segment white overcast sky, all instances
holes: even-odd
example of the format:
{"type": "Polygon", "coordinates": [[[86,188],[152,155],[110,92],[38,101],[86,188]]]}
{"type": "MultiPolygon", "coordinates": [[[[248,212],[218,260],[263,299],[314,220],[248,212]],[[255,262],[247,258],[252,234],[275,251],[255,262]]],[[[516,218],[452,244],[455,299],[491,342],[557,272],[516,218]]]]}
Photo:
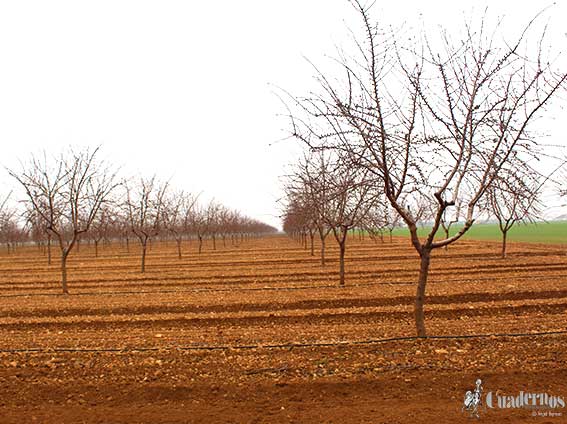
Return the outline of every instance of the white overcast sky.
{"type": "MultiPolygon", "coordinates": [[[[286,135],[287,122],[277,114],[284,112],[272,84],[300,94],[312,87],[312,71],[305,58],[317,61],[334,54],[336,45],[348,45],[348,27],[359,28],[357,16],[346,0],[286,0],[146,1],[142,0],[56,1],[0,0],[0,138],[2,145],[1,165],[11,167],[44,149],[56,153],[67,146],[103,146],[103,154],[129,174],[157,175],[186,190],[204,192],[229,206],[275,225],[279,225],[277,201],[281,194],[279,177],[301,149],[293,140],[275,142],[286,135]]],[[[469,2],[449,1],[377,1],[372,16],[394,25],[415,21],[421,12],[424,21],[433,28],[440,22],[460,23],[472,7],[469,2]]],[[[494,1],[489,2],[489,14],[505,16],[510,26],[527,20],[548,3],[529,1],[494,1]]],[[[561,46],[566,44],[567,1],[558,1],[553,10],[553,39],[561,46]]],[[[14,185],[2,170],[0,196],[14,185]]],[[[552,128],[550,132],[554,142],[566,144],[560,133],[552,128]]],[[[474,2],[475,11],[482,10],[486,2],[474,2]]],[[[564,119],[562,110],[557,108],[554,117],[564,119]]]]}

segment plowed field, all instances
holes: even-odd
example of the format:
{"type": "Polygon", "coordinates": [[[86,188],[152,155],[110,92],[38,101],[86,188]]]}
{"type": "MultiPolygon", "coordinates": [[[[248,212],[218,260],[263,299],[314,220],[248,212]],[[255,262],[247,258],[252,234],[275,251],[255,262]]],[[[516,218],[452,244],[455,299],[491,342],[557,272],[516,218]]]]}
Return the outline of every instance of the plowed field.
{"type": "MultiPolygon", "coordinates": [[[[22,248],[15,254],[0,253],[0,423],[231,423],[438,423],[468,421],[461,409],[464,395],[480,377],[485,390],[517,396],[519,392],[544,392],[567,399],[567,246],[561,245],[511,244],[508,259],[498,258],[498,243],[465,241],[434,253],[427,292],[427,327],[432,339],[414,340],[413,304],[419,257],[404,238],[381,244],[353,238],[347,250],[347,284],[339,289],[337,250],[329,237],[326,267],[294,241],[281,235],[224,246],[219,242],[215,252],[209,244],[199,256],[194,245],[185,244],[183,260],[177,258],[175,244],[155,243],[148,254],[146,273],[140,273],[136,246],[106,245],[95,258],[93,247],[82,245],[69,261],[69,296],[61,296],[57,260],[49,267],[42,252],[35,248],[22,248]]],[[[567,408],[537,412],[545,416],[531,417],[534,411],[523,408],[483,408],[480,413],[482,422],[561,422],[567,417],[567,408]]]]}

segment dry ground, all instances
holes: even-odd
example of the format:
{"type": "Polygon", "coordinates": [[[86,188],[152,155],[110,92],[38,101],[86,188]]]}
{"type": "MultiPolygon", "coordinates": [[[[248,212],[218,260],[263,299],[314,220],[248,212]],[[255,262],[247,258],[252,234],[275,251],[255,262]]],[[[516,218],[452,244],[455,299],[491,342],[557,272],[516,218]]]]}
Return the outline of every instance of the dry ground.
{"type": "MultiPolygon", "coordinates": [[[[347,252],[347,288],[337,288],[337,251],[330,245],[328,265],[324,268],[294,241],[280,235],[223,247],[196,255],[194,245],[184,245],[184,259],[177,259],[174,244],[155,244],[149,254],[146,274],[140,274],[135,245],[129,253],[119,244],[103,248],[98,259],[86,244],[70,261],[70,296],[60,296],[56,263],[47,267],[45,257],[35,247],[0,256],[0,423],[193,423],[287,423],[438,423],[471,421],[460,410],[465,391],[472,389],[477,378],[483,379],[484,390],[516,395],[520,390],[555,394],[567,399],[567,335],[382,341],[382,339],[414,335],[412,304],[418,265],[417,256],[404,238],[382,244],[352,239],[347,252]]],[[[497,243],[467,241],[435,253],[428,289],[427,324],[430,335],[516,334],[567,330],[567,250],[565,246],[511,244],[509,259],[499,259],[497,243]]],[[[567,415],[565,408],[561,417],[532,417],[532,410],[481,410],[481,422],[562,422],[567,415]]]]}

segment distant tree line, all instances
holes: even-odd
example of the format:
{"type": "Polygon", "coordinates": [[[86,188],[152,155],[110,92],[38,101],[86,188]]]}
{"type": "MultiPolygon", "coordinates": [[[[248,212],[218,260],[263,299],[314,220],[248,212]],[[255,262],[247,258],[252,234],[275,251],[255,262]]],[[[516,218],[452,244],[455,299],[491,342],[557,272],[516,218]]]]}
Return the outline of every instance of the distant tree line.
{"type": "Polygon", "coordinates": [[[83,243],[93,244],[96,257],[102,245],[119,242],[129,251],[131,240],[136,240],[141,247],[140,270],[145,273],[148,244],[155,239],[176,241],[177,257],[182,260],[184,241],[196,240],[198,254],[202,252],[204,239],[211,240],[212,249],[216,251],[218,243],[235,245],[251,237],[277,232],[276,228],[227,207],[213,200],[205,204],[199,200],[197,195],[173,189],[168,182],[160,181],[156,176],[122,179],[115,168],[99,158],[99,148],[80,150],[70,149],[55,157],[49,156],[45,153],[41,156],[33,156],[18,169],[8,169],[9,173],[24,191],[25,197],[15,200],[12,192],[0,201],[0,241],[11,254],[21,245],[34,244],[45,253],[49,265],[53,259],[53,248],[57,249],[61,272],[62,293],[68,293],[67,262],[69,255],[83,243]]]}

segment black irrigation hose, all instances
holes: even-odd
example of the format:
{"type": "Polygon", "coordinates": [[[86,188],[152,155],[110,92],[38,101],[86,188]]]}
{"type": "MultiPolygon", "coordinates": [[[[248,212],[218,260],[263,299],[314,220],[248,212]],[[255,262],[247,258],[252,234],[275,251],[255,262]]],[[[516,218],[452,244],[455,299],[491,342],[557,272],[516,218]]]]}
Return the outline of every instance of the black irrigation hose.
{"type": "Polygon", "coordinates": [[[567,335],[567,330],[552,331],[529,333],[503,333],[481,334],[459,335],[442,335],[421,337],[419,336],[405,336],[377,339],[371,339],[356,341],[321,342],[303,343],[267,344],[233,345],[203,346],[154,347],[126,348],[34,348],[12,349],[0,349],[0,353],[79,353],[94,352],[98,353],[111,352],[128,352],[169,351],[175,350],[182,351],[195,351],[202,350],[206,351],[229,350],[270,349],[289,349],[298,348],[321,347],[349,346],[378,344],[401,341],[432,340],[437,340],[450,339],[448,340],[487,338],[503,338],[532,337],[554,335],[567,335]]]}
{"type": "MultiPolygon", "coordinates": [[[[340,286],[336,284],[318,285],[310,285],[283,287],[242,287],[220,288],[192,288],[173,290],[150,290],[128,291],[102,292],[83,292],[73,293],[69,295],[64,295],[60,293],[42,293],[16,294],[0,295],[0,298],[21,297],[32,297],[47,296],[45,297],[57,296],[61,297],[66,296],[77,296],[100,295],[104,295],[108,296],[128,294],[151,294],[174,293],[201,292],[218,292],[241,291],[285,291],[318,288],[339,288],[340,286]]],[[[347,287],[356,287],[371,286],[381,284],[397,284],[395,283],[363,283],[350,285],[347,287]]]]}
{"type": "MultiPolygon", "coordinates": [[[[108,296],[132,294],[156,294],[171,293],[212,292],[253,291],[287,291],[311,289],[324,288],[340,288],[339,284],[316,285],[307,285],[284,287],[240,287],[218,288],[190,288],[174,290],[152,290],[101,292],[84,292],[72,293],[69,295],[64,295],[60,293],[24,293],[0,295],[0,298],[33,297],[91,296],[95,295],[108,296]]],[[[350,284],[343,288],[350,288],[365,287],[377,285],[388,285],[392,286],[399,285],[415,285],[415,281],[403,281],[401,282],[379,282],[355,284],[350,284]]],[[[478,278],[471,278],[465,279],[461,278],[439,281],[430,281],[429,284],[436,284],[460,282],[461,283],[466,282],[493,281],[493,277],[480,277],[478,278]]],[[[547,276],[530,276],[528,280],[545,280],[551,278],[547,276]]]]}

